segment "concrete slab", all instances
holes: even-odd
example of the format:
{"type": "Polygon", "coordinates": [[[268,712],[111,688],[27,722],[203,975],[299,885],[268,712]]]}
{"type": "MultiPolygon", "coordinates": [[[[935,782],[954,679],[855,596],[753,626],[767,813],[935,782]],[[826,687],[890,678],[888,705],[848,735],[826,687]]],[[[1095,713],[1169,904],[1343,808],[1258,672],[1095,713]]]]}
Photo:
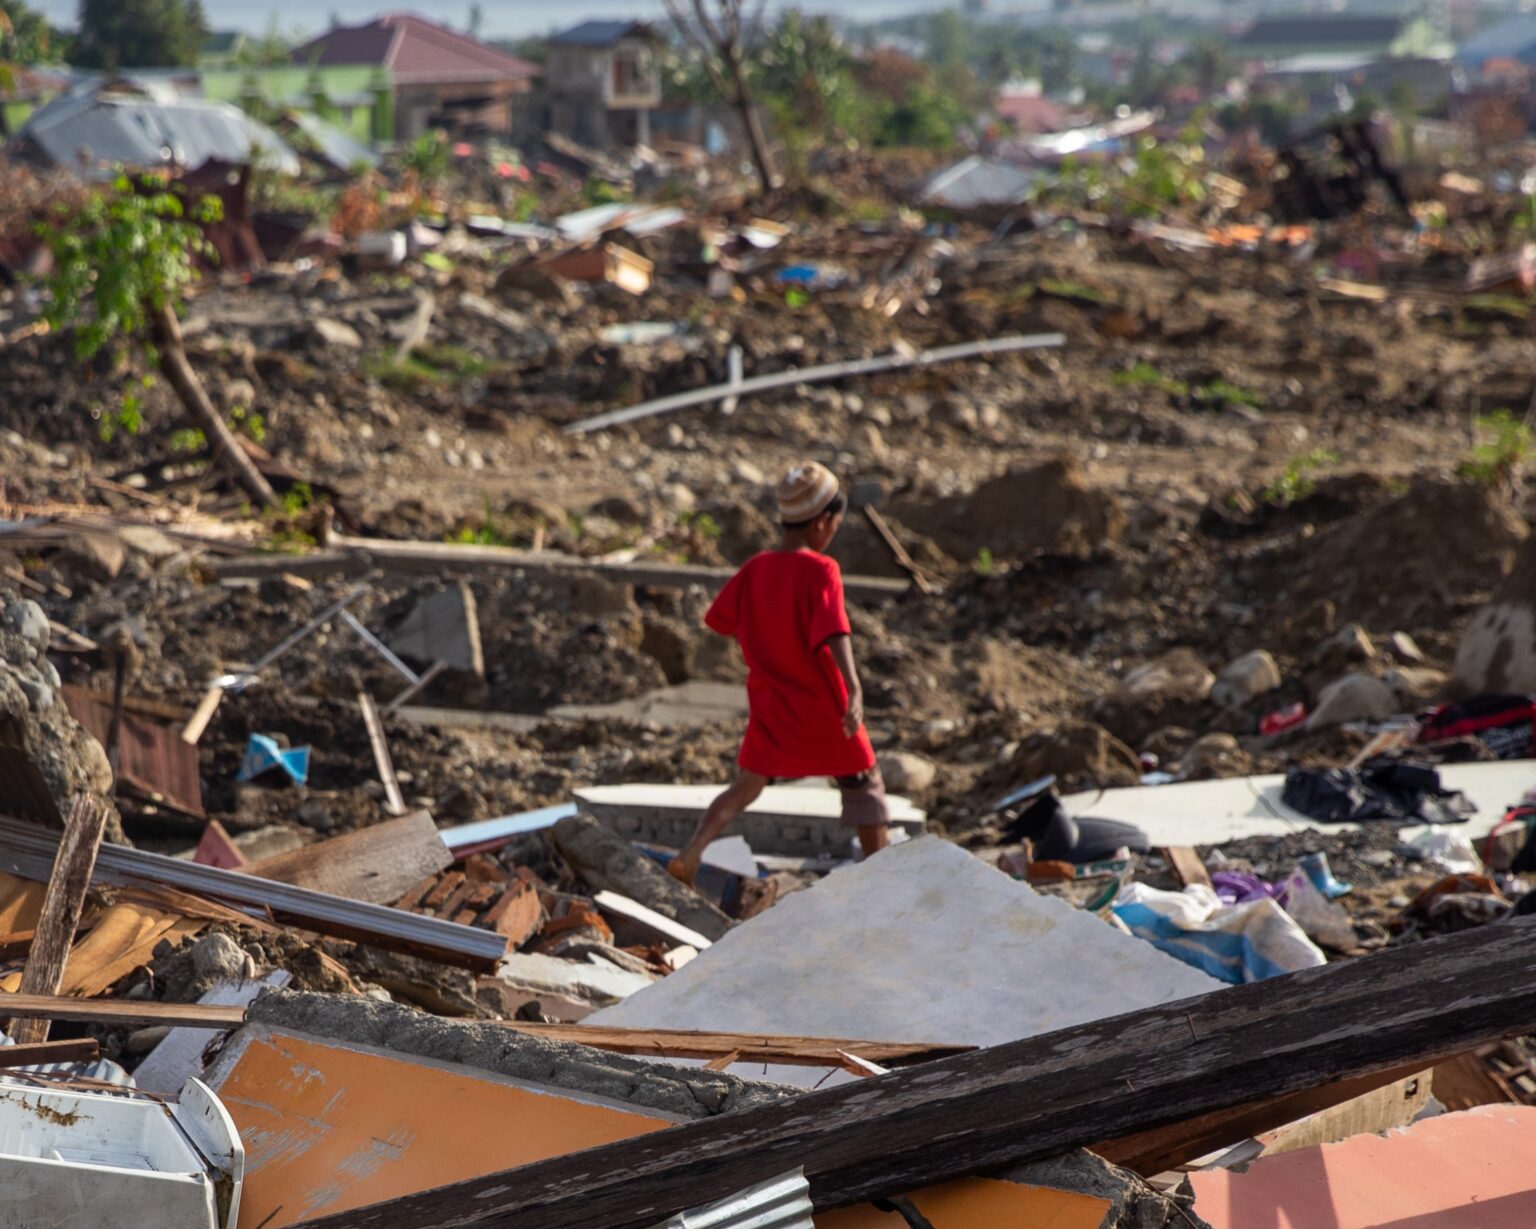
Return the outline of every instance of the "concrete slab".
{"type": "Polygon", "coordinates": [[[636,698],[603,705],[562,705],[548,710],[549,717],[569,720],[594,719],[620,719],[651,723],[667,728],[687,728],[723,722],[744,722],[748,715],[746,692],[743,685],[697,680],[659,689],[636,698]]]}
{"type": "MultiPolygon", "coordinates": [[[[1144,829],[1154,846],[1203,846],[1256,836],[1287,835],[1309,826],[1324,831],[1353,829],[1361,825],[1319,823],[1281,802],[1284,779],[1279,773],[1247,777],[1078,793],[1065,797],[1062,802],[1070,815],[1122,820],[1144,829]]],[[[1536,759],[1447,765],[1439,769],[1444,786],[1464,792],[1478,810],[1461,829],[1473,841],[1486,835],[1527,789],[1536,786],[1536,759]]]]}
{"type": "Polygon", "coordinates": [[[964,1043],[988,1046],[1218,989],[1222,984],[1064,902],[1038,894],[946,841],[931,836],[888,849],[857,865],[843,869],[734,929],[680,971],[589,1018],[593,1024],[872,1039],[894,1042],[964,1043]]]}
{"type": "Polygon", "coordinates": [[[1536,1170],[1536,1108],[1509,1105],[1484,1107],[1431,1118],[1385,1136],[1365,1135],[1256,1161],[1244,1172],[1209,1170],[1189,1174],[1198,1214],[1216,1229],[1527,1229],[1536,1223],[1536,1192],[1530,1177],[1536,1170]]]}
{"type": "Polygon", "coordinates": [[[621,999],[651,985],[655,979],[646,974],[632,972],[597,960],[586,963],[533,953],[514,952],[507,955],[497,968],[495,976],[515,986],[605,1001],[621,999]]]}
{"type": "MultiPolygon", "coordinates": [[[[828,853],[845,857],[854,832],[840,823],[841,797],[837,790],[821,785],[805,786],[771,786],[726,833],[743,836],[755,852],[810,857],[828,853]]],[[[676,848],[686,843],[703,813],[725,785],[628,784],[577,789],[575,796],[587,812],[630,840],[676,848]]],[[[889,797],[893,826],[911,837],[926,831],[926,814],[901,796],[889,797]]]]}

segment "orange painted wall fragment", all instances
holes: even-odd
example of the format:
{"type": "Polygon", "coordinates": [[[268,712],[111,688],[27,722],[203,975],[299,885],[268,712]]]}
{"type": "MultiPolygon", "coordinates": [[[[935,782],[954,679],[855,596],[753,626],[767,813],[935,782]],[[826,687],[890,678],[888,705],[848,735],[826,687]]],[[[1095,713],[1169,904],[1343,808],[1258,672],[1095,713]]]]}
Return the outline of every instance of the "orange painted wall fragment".
{"type": "MultiPolygon", "coordinates": [[[[1099,1229],[1111,1207],[1109,1201],[1095,1197],[992,1179],[968,1178],[925,1189],[909,1196],[912,1203],[937,1229],[1003,1229],[1014,1226],[1031,1229],[1099,1229]]],[[[870,1204],[815,1214],[816,1229],[906,1229],[906,1221],[898,1214],[879,1211],[870,1204]]]]}
{"type": "Polygon", "coordinates": [[[235,1122],[246,1148],[246,1171],[237,1229],[280,1229],[302,1221],[635,1136],[671,1125],[666,1119],[518,1085],[491,1074],[283,1034],[254,1032],[217,1090],[235,1122]]]}
{"type": "Polygon", "coordinates": [[[1536,1108],[1499,1104],[1431,1118],[1384,1136],[1366,1135],[1257,1160],[1243,1173],[1216,1169],[1190,1174],[1198,1213],[1216,1229],[1529,1229],[1536,1224],[1536,1108]]]}

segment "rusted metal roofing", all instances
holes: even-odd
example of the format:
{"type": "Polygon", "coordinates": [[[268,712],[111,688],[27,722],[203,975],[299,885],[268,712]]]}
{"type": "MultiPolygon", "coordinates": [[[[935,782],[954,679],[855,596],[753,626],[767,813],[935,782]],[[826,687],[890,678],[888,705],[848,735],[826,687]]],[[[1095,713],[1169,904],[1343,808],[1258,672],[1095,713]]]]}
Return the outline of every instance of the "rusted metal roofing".
{"type": "MultiPolygon", "coordinates": [[[[203,813],[197,748],[181,740],[177,723],[125,706],[119,740],[118,777],[121,782],[195,816],[203,813]]],[[[70,714],[105,746],[109,732],[112,706],[111,697],[67,684],[61,690],[70,714]]]]}

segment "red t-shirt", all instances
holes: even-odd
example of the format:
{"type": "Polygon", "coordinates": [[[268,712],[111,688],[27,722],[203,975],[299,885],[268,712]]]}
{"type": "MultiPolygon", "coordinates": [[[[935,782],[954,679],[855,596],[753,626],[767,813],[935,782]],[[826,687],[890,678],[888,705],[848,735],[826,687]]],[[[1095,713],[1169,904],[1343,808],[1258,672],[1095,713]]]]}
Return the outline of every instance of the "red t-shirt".
{"type": "Polygon", "coordinates": [[[739,640],[748,668],[749,723],[738,759],[741,768],[769,777],[790,779],[813,776],[843,776],[864,772],[876,763],[872,747],[862,726],[851,740],[843,735],[842,723],[848,700],[847,689],[826,642],[833,636],[850,633],[838,563],[810,550],[762,552],[747,562],[721,590],[704,619],[710,630],[739,640]]]}

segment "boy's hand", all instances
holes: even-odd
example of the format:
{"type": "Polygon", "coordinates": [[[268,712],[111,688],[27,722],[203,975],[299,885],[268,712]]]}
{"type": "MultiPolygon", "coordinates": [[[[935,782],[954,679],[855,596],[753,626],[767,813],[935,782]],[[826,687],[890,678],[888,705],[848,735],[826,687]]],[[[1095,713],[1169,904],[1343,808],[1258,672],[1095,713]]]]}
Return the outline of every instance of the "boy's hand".
{"type": "Polygon", "coordinates": [[[856,690],[849,693],[848,702],[843,721],[843,730],[846,738],[854,738],[863,723],[863,707],[861,690],[856,690]]]}

